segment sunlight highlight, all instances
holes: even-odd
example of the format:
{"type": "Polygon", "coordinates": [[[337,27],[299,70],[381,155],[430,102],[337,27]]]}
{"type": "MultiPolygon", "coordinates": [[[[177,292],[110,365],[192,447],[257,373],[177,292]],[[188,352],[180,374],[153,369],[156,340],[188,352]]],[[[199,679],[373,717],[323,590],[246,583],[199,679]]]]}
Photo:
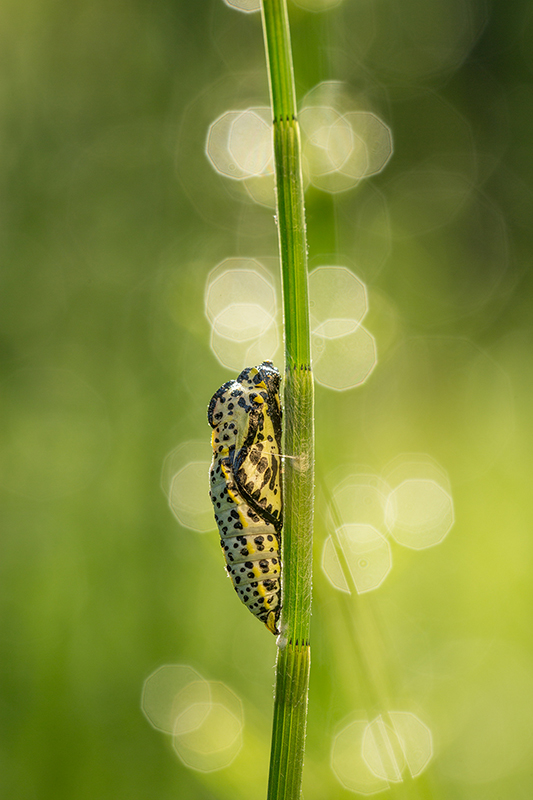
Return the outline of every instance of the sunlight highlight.
{"type": "Polygon", "coordinates": [[[385,532],[385,509],[390,490],[389,485],[379,476],[369,473],[353,473],[346,477],[334,490],[334,499],[337,512],[342,520],[371,525],[381,531],[385,532]]]}
{"type": "Polygon", "coordinates": [[[273,157],[271,111],[269,107],[257,107],[244,110],[234,110],[225,112],[209,126],[206,144],[206,153],[214,169],[221,174],[234,180],[241,180],[254,176],[272,175],[273,171],[273,157]]]}
{"type": "Polygon", "coordinates": [[[312,337],[313,367],[316,381],[324,386],[341,391],[352,388],[364,382],[377,364],[376,340],[361,324],[368,310],[366,287],[354,273],[345,267],[335,266],[324,266],[314,269],[309,276],[309,287],[312,337]]]}
{"type": "Polygon", "coordinates": [[[364,318],[368,310],[368,303],[365,285],[355,274],[345,267],[337,266],[321,266],[309,272],[309,283],[311,327],[313,332],[328,338],[336,338],[355,331],[364,318]]]}
{"type": "Polygon", "coordinates": [[[324,543],[321,565],[324,573],[331,585],[343,592],[352,593],[353,589],[359,594],[376,589],[382,584],[392,568],[392,555],[390,545],[386,538],[385,509],[390,487],[376,475],[367,472],[348,475],[332,492],[332,502],[327,513],[327,528],[333,532],[324,543]]]}
{"type": "Polygon", "coordinates": [[[356,590],[360,594],[376,589],[382,584],[392,567],[392,557],[389,543],[381,533],[370,525],[364,524],[347,524],[337,529],[335,537],[329,536],[325,543],[322,558],[322,568],[327,578],[334,587],[342,591],[351,593],[350,587],[342,568],[337,548],[339,548],[356,590]]]}
{"type": "Polygon", "coordinates": [[[260,336],[252,340],[238,341],[222,337],[213,329],[211,334],[210,345],[212,351],[219,363],[235,372],[239,372],[246,366],[261,363],[265,358],[277,363],[282,359],[278,326],[274,323],[260,336]]]}
{"type": "Polygon", "coordinates": [[[431,480],[411,479],[403,482],[392,491],[388,499],[386,511],[386,524],[395,540],[404,546],[414,549],[423,549],[440,543],[447,535],[454,523],[454,512],[452,498],[441,485],[431,480]]]}
{"type": "Polygon", "coordinates": [[[224,0],[225,4],[230,7],[247,13],[251,13],[260,10],[261,0],[224,0]]]}
{"type": "Polygon", "coordinates": [[[391,157],[393,150],[391,130],[377,115],[370,111],[354,110],[355,99],[349,95],[342,83],[333,81],[320,83],[310,91],[304,99],[299,117],[302,133],[304,166],[308,178],[312,185],[328,193],[344,192],[354,187],[362,180],[382,171],[391,157]]]}
{"type": "Polygon", "coordinates": [[[191,769],[203,772],[213,772],[229,766],[234,760],[243,746],[244,713],[241,700],[224,683],[210,681],[211,698],[209,702],[196,702],[189,705],[176,717],[173,740],[173,747],[180,760],[191,769]]]}
{"type": "Polygon", "coordinates": [[[169,506],[175,518],[184,527],[202,533],[213,531],[214,527],[212,508],[206,489],[206,485],[212,452],[208,441],[195,441],[191,440],[181,444],[171,451],[165,458],[162,469],[161,486],[168,500],[169,506]]]}
{"type": "Polygon", "coordinates": [[[141,704],[142,711],[153,727],[165,733],[172,734],[174,730],[176,717],[183,710],[180,705],[179,699],[183,692],[187,693],[194,686],[197,696],[201,696],[203,702],[210,702],[210,692],[209,685],[196,670],[187,665],[163,665],[156,670],[145,680],[142,693],[141,704]]]}
{"type": "Polygon", "coordinates": [[[442,542],[454,525],[454,509],[449,480],[445,470],[427,454],[402,454],[389,463],[385,469],[387,480],[391,488],[386,504],[385,513],[385,523],[391,535],[398,544],[417,550],[434,546],[442,542]]]}
{"type": "Polygon", "coordinates": [[[362,747],[363,738],[368,724],[367,720],[356,720],[347,725],[342,731],[335,736],[331,749],[330,762],[331,768],[338,782],[347,790],[361,795],[372,795],[386,790],[389,786],[388,782],[376,776],[369,768],[363,756],[362,747]]]}
{"type": "Polygon", "coordinates": [[[393,726],[386,725],[381,714],[368,725],[364,733],[362,747],[363,757],[370,770],[377,776],[391,782],[399,782],[403,780],[402,773],[407,766],[412,778],[420,774],[430,761],[433,753],[432,737],[429,728],[414,715],[407,712],[389,712],[388,716],[393,726]]]}
{"type": "Polygon", "coordinates": [[[357,720],[350,723],[334,737],[331,753],[331,767],[338,781],[348,790],[360,794],[369,795],[384,791],[389,788],[390,783],[401,783],[407,770],[413,779],[421,774],[431,760],[433,753],[433,744],[430,730],[420,719],[410,712],[391,711],[386,714],[389,722],[385,722],[381,714],[369,723],[365,720],[357,720]]]}
{"type": "Polygon", "coordinates": [[[145,681],[142,694],[141,706],[144,714],[153,727],[173,736],[173,747],[180,760],[188,767],[197,771],[210,772],[229,766],[242,748],[242,733],[244,725],[244,715],[242,702],[232,690],[222,682],[206,681],[198,672],[188,665],[164,665],[151,674],[145,681]]]}
{"type": "Polygon", "coordinates": [[[367,471],[349,474],[332,490],[332,501],[327,510],[326,523],[329,534],[324,543],[321,562],[322,569],[330,584],[339,591],[352,594],[353,588],[359,594],[376,589],[381,585],[392,569],[392,553],[388,535],[397,543],[414,550],[424,549],[437,545],[446,537],[454,523],[453,501],[446,471],[427,454],[401,454],[388,464],[380,477],[367,471]]]}
{"type": "MultiPolygon", "coordinates": [[[[391,157],[393,150],[391,129],[373,112],[359,109],[355,100],[340,82],[325,82],[318,85],[307,94],[298,115],[302,139],[303,176],[305,185],[310,184],[328,193],[341,193],[353,188],[362,180],[382,171],[391,157]]],[[[221,175],[243,183],[250,198],[258,204],[273,208],[275,204],[274,181],[274,166],[271,109],[265,105],[243,109],[226,110],[209,125],[205,148],[206,154],[213,168],[221,175]]],[[[257,10],[252,0],[235,0],[232,5],[246,11],[257,10]]],[[[306,0],[317,11],[333,3],[322,0],[306,0]]]]}
{"type": "Polygon", "coordinates": [[[316,382],[328,388],[340,391],[351,389],[363,384],[371,374],[377,363],[377,350],[375,338],[363,326],[359,326],[354,332],[342,337],[326,338],[317,334],[312,334],[313,369],[316,382]]]}
{"type": "Polygon", "coordinates": [[[220,363],[232,369],[241,369],[249,363],[258,363],[266,358],[273,360],[279,347],[277,298],[273,279],[269,271],[258,260],[245,258],[234,258],[225,260],[212,270],[207,279],[204,301],[206,315],[212,325],[211,348],[220,363]]]}

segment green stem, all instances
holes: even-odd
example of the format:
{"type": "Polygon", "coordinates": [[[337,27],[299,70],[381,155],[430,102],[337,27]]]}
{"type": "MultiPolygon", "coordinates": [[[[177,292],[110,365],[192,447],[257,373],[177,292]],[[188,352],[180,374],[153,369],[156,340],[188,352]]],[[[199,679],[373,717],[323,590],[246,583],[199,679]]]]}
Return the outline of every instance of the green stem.
{"type": "Polygon", "coordinates": [[[273,113],[273,129],[277,198],[277,213],[283,293],[285,346],[284,419],[284,522],[282,552],[283,558],[283,605],[276,675],[276,683],[268,800],[296,800],[301,794],[310,662],[309,638],[311,599],[314,449],[313,444],[313,382],[311,365],[306,236],[299,127],[296,116],[296,104],[286,0],[262,0],[262,13],[273,113]]]}

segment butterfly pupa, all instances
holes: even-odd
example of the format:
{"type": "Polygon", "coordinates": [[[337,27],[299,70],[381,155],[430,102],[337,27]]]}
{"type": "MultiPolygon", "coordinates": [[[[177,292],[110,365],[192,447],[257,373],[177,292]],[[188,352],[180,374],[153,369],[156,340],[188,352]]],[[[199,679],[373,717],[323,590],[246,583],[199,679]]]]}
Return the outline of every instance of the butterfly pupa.
{"type": "Polygon", "coordinates": [[[282,415],[279,391],[281,376],[270,360],[256,366],[244,369],[237,379],[226,383],[215,392],[208,407],[208,421],[213,429],[212,436],[213,457],[210,472],[210,494],[219,531],[228,574],[241,601],[273,634],[278,634],[278,622],[281,610],[281,572],[280,549],[283,507],[281,473],[281,425],[282,415]]]}

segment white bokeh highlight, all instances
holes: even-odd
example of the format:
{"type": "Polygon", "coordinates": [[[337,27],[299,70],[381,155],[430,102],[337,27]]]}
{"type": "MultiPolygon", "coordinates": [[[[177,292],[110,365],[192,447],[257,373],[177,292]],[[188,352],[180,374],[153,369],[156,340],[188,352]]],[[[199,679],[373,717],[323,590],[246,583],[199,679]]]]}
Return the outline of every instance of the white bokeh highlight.
{"type": "Polygon", "coordinates": [[[145,681],[142,694],[141,707],[145,716],[153,727],[172,736],[174,750],[184,765],[197,771],[212,772],[229,766],[242,748],[242,735],[244,724],[244,715],[241,699],[223,682],[205,680],[198,672],[188,665],[164,665],[156,670],[145,681]]]}
{"type": "Polygon", "coordinates": [[[243,179],[242,184],[248,195],[254,203],[274,210],[276,205],[275,180],[273,173],[259,176],[253,176],[243,179]]]}
{"type": "Polygon", "coordinates": [[[428,764],[433,754],[433,746],[431,733],[428,727],[411,712],[389,712],[388,716],[392,725],[387,725],[381,715],[367,725],[363,738],[362,747],[363,757],[370,770],[379,778],[392,782],[403,781],[402,774],[407,766],[412,777],[418,776],[428,764]]]}
{"type": "Polygon", "coordinates": [[[224,3],[228,6],[234,9],[248,13],[259,11],[261,6],[261,0],[224,0],[224,3]]]}
{"type": "Polygon", "coordinates": [[[242,703],[236,694],[223,683],[210,681],[209,684],[211,695],[209,702],[193,702],[182,710],[180,715],[176,717],[173,740],[173,747],[180,760],[189,768],[203,772],[213,772],[229,766],[241,750],[243,743],[244,716],[242,703]]]}
{"type": "Polygon", "coordinates": [[[430,762],[434,751],[431,730],[416,716],[412,712],[390,711],[388,715],[398,740],[407,766],[412,777],[414,778],[421,774],[430,762]]]}
{"type": "Polygon", "coordinates": [[[261,336],[274,324],[274,318],[263,306],[256,303],[243,303],[233,302],[222,310],[212,323],[214,331],[223,338],[239,342],[246,342],[261,336]]]}
{"type": "Polygon", "coordinates": [[[389,485],[380,477],[372,473],[362,472],[349,474],[334,490],[334,500],[338,515],[344,521],[353,521],[360,524],[365,523],[371,525],[381,532],[386,532],[385,519],[385,510],[390,490],[389,485]]]}
{"type": "Polygon", "coordinates": [[[339,783],[352,792],[365,795],[371,795],[386,790],[391,784],[403,781],[407,771],[413,779],[421,774],[430,761],[433,754],[433,744],[430,730],[420,719],[410,712],[392,711],[387,713],[388,723],[381,714],[370,722],[363,720],[355,720],[346,725],[334,738],[331,751],[331,767],[339,783]]]}
{"type": "Polygon", "coordinates": [[[259,261],[249,258],[229,258],[217,265],[208,275],[204,299],[206,315],[211,324],[211,349],[221,364],[234,371],[266,359],[274,360],[279,348],[278,315],[277,296],[272,275],[259,261]]]}
{"type": "Polygon", "coordinates": [[[334,105],[339,93],[335,83],[316,86],[306,97],[299,117],[302,133],[302,153],[306,178],[315,187],[329,193],[341,193],[353,188],[363,179],[382,172],[393,153],[392,135],[389,127],[374,113],[367,111],[350,111],[334,105]],[[332,105],[319,105],[320,98],[327,98],[330,85],[335,87],[331,95],[332,105]]]}
{"type": "Polygon", "coordinates": [[[454,524],[454,510],[452,498],[444,488],[433,480],[417,479],[408,479],[392,490],[387,502],[386,515],[386,523],[392,536],[399,544],[414,549],[424,549],[440,543],[446,536],[454,524]]]}
{"type": "Polygon", "coordinates": [[[326,526],[329,533],[324,542],[321,559],[322,571],[331,585],[339,591],[351,594],[354,590],[359,594],[376,589],[381,585],[391,570],[393,561],[389,537],[398,544],[414,550],[426,549],[441,543],[454,525],[454,507],[448,478],[444,469],[427,454],[405,453],[398,456],[385,467],[382,475],[373,474],[364,467],[348,475],[333,488],[326,516],[326,526]]]}
{"type": "Polygon", "coordinates": [[[240,332],[247,327],[238,319],[230,320],[231,312],[248,307],[261,310],[269,317],[274,316],[277,310],[276,294],[270,273],[258,260],[250,258],[227,258],[216,266],[208,275],[204,299],[206,316],[221,335],[231,338],[242,339],[252,338],[265,331],[262,320],[254,324],[249,336],[244,335],[240,332]]]}
{"type": "Polygon", "coordinates": [[[379,173],[384,169],[391,157],[393,152],[392,134],[390,129],[375,113],[364,111],[352,111],[344,114],[343,118],[350,126],[355,136],[365,143],[367,166],[363,177],[367,178],[379,173]]]}
{"type": "Polygon", "coordinates": [[[327,526],[331,533],[324,542],[321,564],[323,572],[332,586],[342,592],[351,593],[355,590],[359,594],[376,589],[382,584],[392,568],[392,554],[390,544],[386,537],[385,510],[390,488],[380,477],[369,472],[361,472],[348,475],[332,492],[332,502],[328,509],[327,526]]]}
{"type": "Polygon", "coordinates": [[[401,775],[405,765],[405,759],[397,737],[391,727],[385,723],[381,715],[367,725],[363,736],[362,747],[363,758],[367,766],[375,776],[389,782],[399,783],[402,779],[401,775]]]}
{"type": "Polygon", "coordinates": [[[325,540],[322,553],[321,564],[322,569],[326,577],[332,586],[342,592],[351,594],[351,590],[341,565],[334,539],[332,536],[328,536],[325,540]]]}
{"type": "Polygon", "coordinates": [[[312,334],[312,346],[314,375],[316,382],[325,387],[338,391],[345,391],[361,385],[370,377],[377,363],[377,348],[375,339],[372,334],[360,325],[354,332],[342,337],[331,339],[316,334],[312,334]]]}
{"type": "Polygon", "coordinates": [[[233,110],[225,112],[209,126],[206,143],[206,154],[215,170],[220,174],[234,180],[242,180],[253,177],[272,175],[274,170],[273,156],[271,112],[269,107],[258,107],[242,110],[233,110]]]}
{"type": "MultiPolygon", "coordinates": [[[[144,682],[141,701],[141,707],[144,714],[153,727],[165,733],[172,734],[175,726],[176,717],[181,715],[184,708],[180,701],[180,697],[186,697],[188,692],[194,687],[195,701],[210,702],[210,692],[209,685],[196,670],[187,665],[172,665],[159,666],[144,682]]],[[[189,705],[186,700],[185,706],[189,705]]]]}
{"type": "MultiPolygon", "coordinates": [[[[211,350],[221,364],[235,371],[268,358],[276,363],[281,357],[281,337],[276,290],[272,274],[256,258],[226,258],[209,273],[204,296],[205,313],[211,324],[211,350]]],[[[368,310],[366,286],[350,269],[338,266],[321,266],[310,272],[310,294],[313,366],[316,383],[338,391],[354,388],[367,380],[377,363],[376,339],[361,324],[368,310]]]]}
{"type": "Polygon", "coordinates": [[[449,480],[446,471],[428,454],[399,454],[385,469],[387,481],[391,488],[387,500],[385,510],[385,523],[390,534],[398,544],[416,550],[426,549],[442,542],[453,526],[455,520],[454,507],[449,480]]]}
{"type": "Polygon", "coordinates": [[[220,363],[234,372],[240,372],[244,367],[261,363],[265,359],[276,361],[276,354],[280,354],[280,338],[277,324],[273,323],[271,327],[260,336],[251,340],[241,342],[224,338],[212,330],[210,344],[212,351],[220,363]]]}
{"type": "Polygon", "coordinates": [[[337,529],[335,536],[331,536],[325,541],[322,558],[322,567],[327,578],[334,587],[342,591],[351,593],[350,584],[341,565],[340,555],[346,565],[349,575],[357,593],[361,594],[378,588],[386,578],[392,566],[392,557],[389,543],[383,535],[369,524],[346,524],[337,529]]]}
{"type": "Polygon", "coordinates": [[[310,271],[309,278],[310,310],[311,326],[313,333],[329,338],[336,338],[354,332],[363,320],[368,310],[368,302],[365,284],[355,274],[345,267],[337,266],[323,266],[310,271]]]}
{"type": "MultiPolygon", "coordinates": [[[[339,82],[323,82],[308,93],[298,114],[301,133],[304,185],[312,184],[316,188],[329,193],[340,193],[352,189],[363,179],[373,176],[384,169],[393,152],[392,135],[389,127],[374,112],[354,108],[354,99],[339,82]]],[[[263,106],[227,110],[211,123],[208,129],[205,150],[210,163],[220,175],[243,183],[250,198],[256,203],[269,207],[275,205],[273,142],[271,108],[263,106]]],[[[309,10],[319,11],[337,4],[339,0],[304,0],[309,10]]],[[[258,10],[254,0],[227,0],[228,4],[246,11],[258,10]]]]}
{"type": "Polygon", "coordinates": [[[161,486],[167,498],[171,511],[178,522],[184,527],[200,533],[206,533],[212,531],[215,527],[212,508],[208,493],[208,477],[212,454],[209,441],[197,441],[191,440],[181,444],[172,450],[164,459],[161,480],[161,486]]]}
{"type": "Polygon", "coordinates": [[[363,738],[368,724],[367,720],[355,720],[342,729],[334,738],[331,749],[330,762],[331,768],[338,782],[347,790],[361,795],[372,795],[387,789],[389,785],[387,781],[377,777],[369,768],[363,756],[362,747],[363,738]]]}
{"type": "Polygon", "coordinates": [[[362,384],[369,377],[377,363],[377,351],[375,339],[361,324],[368,310],[368,299],[365,285],[351,270],[340,266],[324,266],[314,269],[309,276],[309,287],[312,339],[313,366],[315,379],[319,384],[338,391],[350,389],[362,384]]]}

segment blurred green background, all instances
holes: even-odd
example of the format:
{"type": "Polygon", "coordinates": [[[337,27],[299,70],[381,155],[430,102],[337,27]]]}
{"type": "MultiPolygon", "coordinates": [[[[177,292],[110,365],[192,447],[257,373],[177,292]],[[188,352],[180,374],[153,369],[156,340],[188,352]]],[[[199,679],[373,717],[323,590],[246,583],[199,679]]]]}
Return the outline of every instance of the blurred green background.
{"type": "MultiPolygon", "coordinates": [[[[210,439],[204,410],[215,388],[236,375],[216,361],[202,299],[208,272],[227,256],[275,257],[276,233],[271,210],[251,204],[211,168],[203,152],[208,125],[224,110],[269,102],[259,16],[236,12],[221,1],[4,1],[0,10],[1,342],[0,420],[2,685],[0,794],[18,800],[240,798],[265,796],[275,654],[274,639],[238,604],[224,575],[216,532],[201,535],[178,525],[159,486],[163,458],[181,442],[210,439]],[[144,678],[164,663],[189,664],[208,680],[221,681],[240,697],[245,711],[244,748],[230,767],[212,774],[190,770],[175,757],[170,740],[153,730],[139,710],[144,678]]],[[[357,107],[377,113],[392,129],[395,154],[383,174],[335,197],[311,188],[306,199],[311,265],[348,264],[367,285],[371,310],[365,323],[377,340],[379,363],[365,386],[340,393],[316,388],[317,478],[315,597],[305,798],[350,797],[329,767],[332,742],[345,721],[396,709],[413,712],[432,730],[435,755],[422,779],[390,790],[403,797],[469,798],[530,798],[533,792],[532,549],[532,344],[533,14],[529,2],[487,5],[481,0],[445,0],[441,3],[346,1],[319,15],[290,4],[298,96],[322,81],[343,80],[357,107]],[[335,592],[320,570],[329,490],[352,471],[380,474],[402,453],[426,453],[448,473],[456,523],[440,546],[418,552],[392,544],[393,569],[379,590],[355,598],[335,592]],[[384,689],[377,699],[364,690],[366,669],[384,689]]]]}

